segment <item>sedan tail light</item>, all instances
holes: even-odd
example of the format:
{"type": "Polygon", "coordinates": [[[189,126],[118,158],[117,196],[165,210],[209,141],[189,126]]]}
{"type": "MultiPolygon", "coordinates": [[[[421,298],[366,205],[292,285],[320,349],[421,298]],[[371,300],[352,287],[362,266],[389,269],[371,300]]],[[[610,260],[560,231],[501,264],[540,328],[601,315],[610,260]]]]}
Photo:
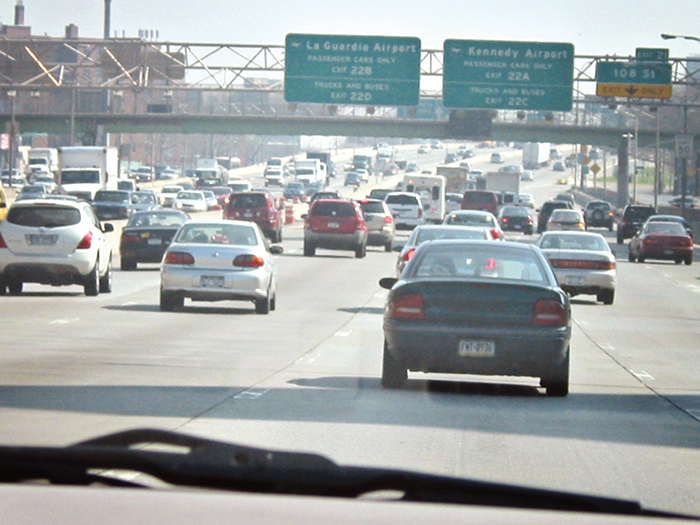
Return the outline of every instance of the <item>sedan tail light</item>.
{"type": "Polygon", "coordinates": [[[491,230],[492,235],[494,238],[495,239],[500,239],[501,237],[499,230],[494,228],[494,229],[491,230]]]}
{"type": "Polygon", "coordinates": [[[8,248],[8,247],[1,234],[0,235],[0,248],[8,248]]]}
{"type": "Polygon", "coordinates": [[[264,260],[262,257],[252,254],[244,254],[242,255],[238,255],[233,261],[233,266],[240,267],[251,268],[255,268],[264,266],[264,260]]]}
{"type": "Polygon", "coordinates": [[[568,316],[565,307],[558,301],[550,299],[541,299],[536,303],[535,308],[533,322],[535,325],[554,326],[565,326],[568,321],[568,316]]]}
{"type": "Polygon", "coordinates": [[[165,255],[164,262],[165,264],[182,265],[191,265],[195,263],[194,257],[190,254],[186,252],[173,251],[169,252],[165,255]]]}
{"type": "Polygon", "coordinates": [[[405,262],[410,260],[415,256],[416,250],[417,249],[410,249],[403,255],[402,260],[405,262]]]}
{"type": "Polygon", "coordinates": [[[140,241],[140,237],[139,235],[131,234],[123,234],[121,238],[122,242],[138,242],[140,241]]]}
{"type": "Polygon", "coordinates": [[[390,216],[385,216],[383,220],[386,224],[391,224],[393,222],[393,218],[390,216]]]}
{"type": "Polygon", "coordinates": [[[394,297],[390,305],[389,317],[392,318],[417,319],[424,319],[423,304],[422,295],[415,293],[408,293],[394,297]]]}
{"type": "Polygon", "coordinates": [[[91,243],[93,234],[91,231],[84,236],[80,242],[77,247],[77,249],[88,249],[91,247],[91,243]]]}
{"type": "Polygon", "coordinates": [[[616,263],[612,261],[567,260],[563,259],[551,259],[550,262],[553,268],[559,268],[581,269],[604,270],[611,270],[616,268],[616,263]]]}

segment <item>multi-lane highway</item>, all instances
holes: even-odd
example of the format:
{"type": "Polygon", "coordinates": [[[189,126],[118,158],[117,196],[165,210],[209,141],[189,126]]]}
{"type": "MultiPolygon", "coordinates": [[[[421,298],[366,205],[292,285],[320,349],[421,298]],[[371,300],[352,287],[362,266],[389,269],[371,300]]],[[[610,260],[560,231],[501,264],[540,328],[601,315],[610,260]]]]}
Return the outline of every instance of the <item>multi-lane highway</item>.
{"type": "MultiPolygon", "coordinates": [[[[571,392],[567,398],[548,398],[532,379],[410,375],[406,389],[388,392],[380,387],[382,344],[381,318],[385,291],[376,284],[380,277],[392,275],[396,254],[370,247],[365,259],[355,259],[352,252],[318,251],[316,257],[302,257],[303,226],[298,222],[284,228],[284,254],[276,258],[279,273],[278,308],[269,315],[255,315],[252,303],[187,303],[183,311],[170,314],[158,310],[158,265],[146,265],[133,272],[114,271],[114,292],[90,298],[78,287],[53,288],[28,284],[20,296],[1,296],[2,346],[0,353],[0,444],[65,444],[100,434],[136,427],[156,427],[259,446],[320,452],[343,464],[381,465],[639,500],[646,506],[700,515],[700,357],[700,289],[697,267],[660,262],[627,263],[626,247],[615,244],[613,235],[603,230],[618,257],[619,282],[614,306],[604,306],[588,296],[573,298],[571,392]]],[[[558,192],[557,174],[544,167],[523,188],[541,202],[558,192]]],[[[425,166],[442,161],[444,151],[421,156],[409,153],[425,166]]],[[[486,152],[474,160],[476,168],[487,161],[486,152]]],[[[335,184],[342,184],[342,163],[335,184]]]]}

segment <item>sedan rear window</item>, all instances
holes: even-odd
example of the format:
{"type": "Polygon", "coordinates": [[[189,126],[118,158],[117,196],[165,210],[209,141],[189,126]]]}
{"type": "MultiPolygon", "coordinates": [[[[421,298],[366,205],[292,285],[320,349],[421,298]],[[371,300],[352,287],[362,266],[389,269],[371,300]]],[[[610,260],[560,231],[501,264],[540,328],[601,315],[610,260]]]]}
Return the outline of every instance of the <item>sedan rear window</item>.
{"type": "Polygon", "coordinates": [[[386,198],[385,202],[388,204],[405,205],[418,205],[418,201],[416,197],[411,195],[393,195],[389,194],[386,198]]]}
{"type": "Polygon", "coordinates": [[[383,214],[385,213],[384,208],[381,202],[364,202],[360,204],[364,213],[374,213],[383,214]]]}
{"type": "Polygon", "coordinates": [[[254,246],[258,244],[258,240],[252,228],[246,225],[198,224],[184,225],[178,232],[175,242],[199,244],[220,244],[254,246]]]}
{"type": "Polygon", "coordinates": [[[21,226],[53,228],[58,227],[71,226],[79,223],[81,218],[80,211],[74,207],[46,206],[11,207],[6,219],[9,223],[21,226]]]}

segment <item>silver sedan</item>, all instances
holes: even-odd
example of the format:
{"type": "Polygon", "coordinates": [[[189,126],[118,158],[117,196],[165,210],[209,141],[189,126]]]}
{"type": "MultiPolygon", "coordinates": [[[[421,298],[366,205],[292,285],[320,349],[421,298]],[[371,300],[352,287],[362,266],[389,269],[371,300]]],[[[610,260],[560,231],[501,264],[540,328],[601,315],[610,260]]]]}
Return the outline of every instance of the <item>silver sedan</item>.
{"type": "Polygon", "coordinates": [[[267,314],[276,307],[276,279],[273,255],[284,252],[281,246],[269,246],[257,224],[246,221],[220,220],[193,220],[184,223],[178,231],[163,258],[161,268],[160,309],[166,311],[172,311],[183,307],[185,298],[197,301],[241,300],[254,302],[256,313],[267,314]]]}

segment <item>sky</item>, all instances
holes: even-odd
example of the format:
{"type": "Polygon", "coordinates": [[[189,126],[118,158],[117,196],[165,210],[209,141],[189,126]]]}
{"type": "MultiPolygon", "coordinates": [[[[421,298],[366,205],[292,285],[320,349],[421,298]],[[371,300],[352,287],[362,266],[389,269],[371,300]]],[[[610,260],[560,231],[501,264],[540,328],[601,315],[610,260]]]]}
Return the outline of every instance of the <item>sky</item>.
{"type": "MultiPolygon", "coordinates": [[[[700,42],[684,40],[662,40],[659,35],[665,33],[700,37],[700,0],[431,0],[419,2],[412,0],[295,1],[291,0],[170,0],[158,2],[146,0],[111,0],[112,36],[138,37],[139,29],[158,30],[158,41],[266,45],[284,45],[286,33],[410,36],[421,38],[422,49],[442,49],[444,39],[506,40],[573,43],[576,55],[634,55],[636,46],[669,48],[671,57],[700,56],[700,42]]],[[[25,25],[31,26],[33,35],[63,36],[65,26],[72,23],[79,27],[79,36],[86,38],[101,38],[103,33],[104,0],[23,0],[25,8],[25,25]]],[[[2,0],[0,12],[0,21],[5,24],[13,24],[15,0],[2,0]]]]}

